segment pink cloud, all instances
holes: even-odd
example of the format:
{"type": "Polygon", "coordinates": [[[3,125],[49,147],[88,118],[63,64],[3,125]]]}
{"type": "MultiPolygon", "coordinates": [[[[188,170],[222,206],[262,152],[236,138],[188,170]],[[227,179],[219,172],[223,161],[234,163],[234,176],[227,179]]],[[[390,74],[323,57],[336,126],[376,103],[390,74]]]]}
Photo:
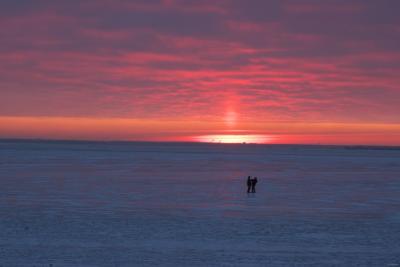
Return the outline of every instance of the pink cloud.
{"type": "Polygon", "coordinates": [[[392,36],[387,25],[367,21],[361,25],[351,24],[351,31],[342,30],[345,25],[341,21],[329,24],[327,28],[313,24],[323,12],[334,18],[345,13],[345,24],[352,20],[351,14],[363,21],[365,17],[360,17],[370,5],[348,5],[331,10],[325,5],[313,5],[301,2],[286,6],[276,15],[264,19],[253,7],[242,13],[234,3],[226,0],[215,6],[209,1],[192,2],[166,1],[159,3],[142,1],[120,2],[112,6],[108,0],[84,5],[72,12],[67,2],[60,6],[50,3],[43,8],[28,10],[24,14],[4,16],[0,29],[5,41],[0,51],[0,116],[31,116],[139,118],[223,121],[226,112],[236,112],[238,121],[280,121],[309,122],[322,121],[367,123],[372,122],[400,123],[398,116],[400,110],[395,100],[400,97],[398,72],[400,52],[392,43],[397,41],[392,36]],[[382,28],[380,40],[366,30],[372,23],[375,30],[382,28]],[[298,12],[298,23],[286,15],[298,12]],[[307,12],[307,19],[302,17],[307,12]]]}

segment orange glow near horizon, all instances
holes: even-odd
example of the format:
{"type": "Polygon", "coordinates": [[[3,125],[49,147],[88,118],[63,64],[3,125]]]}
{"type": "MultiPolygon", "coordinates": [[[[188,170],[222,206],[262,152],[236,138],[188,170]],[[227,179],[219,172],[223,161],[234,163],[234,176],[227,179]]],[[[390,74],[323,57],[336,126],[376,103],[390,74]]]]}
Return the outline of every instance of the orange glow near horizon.
{"type": "Polygon", "coordinates": [[[367,145],[383,145],[400,146],[400,124],[395,124],[313,123],[279,122],[259,122],[261,123],[237,121],[235,127],[229,127],[225,121],[177,120],[134,119],[120,118],[85,118],[63,117],[0,117],[0,138],[43,139],[75,140],[122,141],[198,142],[223,143],[248,143],[271,144],[322,144],[367,145]]]}

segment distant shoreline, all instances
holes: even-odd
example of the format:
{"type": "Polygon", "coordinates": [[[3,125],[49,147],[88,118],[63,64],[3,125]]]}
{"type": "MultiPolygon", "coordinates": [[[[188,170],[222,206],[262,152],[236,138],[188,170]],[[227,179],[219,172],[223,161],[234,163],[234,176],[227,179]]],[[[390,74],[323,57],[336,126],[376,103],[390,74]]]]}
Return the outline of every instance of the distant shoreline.
{"type": "Polygon", "coordinates": [[[385,145],[365,145],[321,144],[275,144],[253,143],[229,143],[207,142],[176,141],[146,141],[124,140],[91,140],[53,139],[41,139],[19,138],[0,138],[0,143],[52,143],[59,144],[63,143],[80,144],[86,143],[97,144],[140,144],[182,144],[199,145],[232,146],[261,146],[284,147],[295,147],[322,148],[320,147],[329,148],[339,148],[357,150],[400,150],[400,146],[394,145],[395,146],[385,145]]]}

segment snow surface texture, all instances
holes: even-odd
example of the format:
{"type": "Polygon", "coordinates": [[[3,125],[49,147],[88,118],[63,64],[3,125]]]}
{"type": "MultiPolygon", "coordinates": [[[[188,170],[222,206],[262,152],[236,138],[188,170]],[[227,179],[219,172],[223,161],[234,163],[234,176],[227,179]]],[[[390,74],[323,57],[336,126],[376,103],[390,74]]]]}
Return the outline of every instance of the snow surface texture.
{"type": "Polygon", "coordinates": [[[400,266],[400,150],[389,150],[312,146],[285,146],[134,143],[34,142],[0,141],[0,266],[192,266],[400,266]],[[259,177],[256,194],[246,194],[246,179],[248,175],[259,177]]]}

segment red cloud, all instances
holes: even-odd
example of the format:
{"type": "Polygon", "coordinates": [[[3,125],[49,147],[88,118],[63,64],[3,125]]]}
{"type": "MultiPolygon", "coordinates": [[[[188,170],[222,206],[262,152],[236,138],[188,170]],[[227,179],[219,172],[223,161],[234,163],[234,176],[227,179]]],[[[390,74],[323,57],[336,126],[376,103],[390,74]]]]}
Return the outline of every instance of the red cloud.
{"type": "MultiPolygon", "coordinates": [[[[246,9],[246,14],[240,14],[240,10],[227,0],[216,6],[207,1],[197,2],[165,1],[159,4],[140,1],[111,5],[108,0],[84,5],[72,12],[67,2],[60,6],[53,3],[17,14],[3,15],[0,30],[5,44],[0,48],[0,116],[126,118],[164,120],[223,122],[227,113],[232,112],[237,115],[237,130],[252,131],[257,123],[283,121],[298,123],[330,122],[339,123],[400,123],[398,116],[400,110],[396,101],[400,96],[398,75],[400,51],[391,44],[393,24],[374,24],[382,38],[375,40],[374,32],[364,30],[374,23],[369,21],[362,25],[350,25],[351,31],[340,31],[345,25],[339,21],[325,29],[313,23],[321,10],[333,17],[346,13],[346,22],[368,10],[368,4],[330,10],[324,5],[291,4],[282,9],[278,15],[263,19],[254,8],[246,9]],[[297,13],[302,19],[297,24],[286,14],[297,13]],[[309,18],[303,18],[305,12],[309,18]]],[[[206,134],[213,134],[211,125],[206,134]]],[[[224,130],[216,126],[215,131],[224,130]]]]}

